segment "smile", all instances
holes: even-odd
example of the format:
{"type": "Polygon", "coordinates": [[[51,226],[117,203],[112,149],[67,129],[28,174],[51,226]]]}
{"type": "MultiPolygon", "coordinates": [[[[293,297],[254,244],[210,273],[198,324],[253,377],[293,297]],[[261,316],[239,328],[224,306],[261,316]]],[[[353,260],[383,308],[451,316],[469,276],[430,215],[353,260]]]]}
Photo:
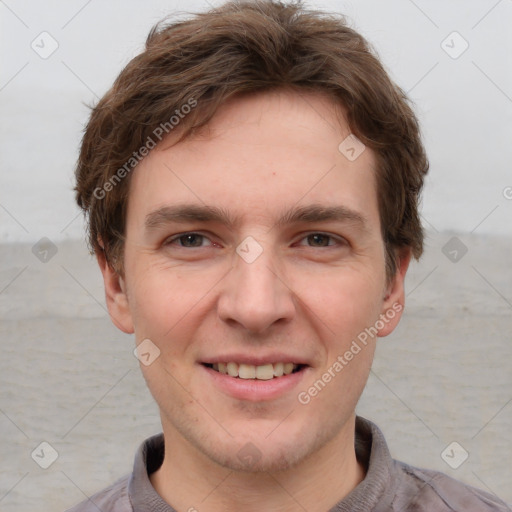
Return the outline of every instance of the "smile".
{"type": "Polygon", "coordinates": [[[303,365],[290,362],[283,363],[283,362],[265,364],[256,366],[256,365],[232,362],[223,363],[206,364],[204,365],[224,375],[227,375],[234,378],[246,379],[269,380],[291,374],[300,371],[303,365]]]}

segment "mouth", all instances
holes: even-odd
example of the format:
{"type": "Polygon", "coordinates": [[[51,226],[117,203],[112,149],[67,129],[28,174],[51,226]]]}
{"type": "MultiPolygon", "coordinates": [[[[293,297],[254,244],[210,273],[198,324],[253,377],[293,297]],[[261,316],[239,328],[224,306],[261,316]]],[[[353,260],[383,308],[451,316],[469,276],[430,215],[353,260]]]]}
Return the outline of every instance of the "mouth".
{"type": "Polygon", "coordinates": [[[200,373],[205,379],[203,386],[207,389],[214,389],[233,399],[251,402],[270,402],[274,400],[293,400],[294,392],[303,387],[302,383],[314,369],[309,360],[302,355],[279,353],[269,353],[251,354],[238,352],[207,357],[197,362],[204,371],[200,373]]]}
{"type": "Polygon", "coordinates": [[[300,372],[308,365],[289,362],[283,362],[269,363],[261,365],[255,365],[233,362],[220,362],[218,363],[201,363],[206,367],[221,374],[237,379],[250,380],[260,380],[265,381],[279,379],[285,376],[300,372]]]}

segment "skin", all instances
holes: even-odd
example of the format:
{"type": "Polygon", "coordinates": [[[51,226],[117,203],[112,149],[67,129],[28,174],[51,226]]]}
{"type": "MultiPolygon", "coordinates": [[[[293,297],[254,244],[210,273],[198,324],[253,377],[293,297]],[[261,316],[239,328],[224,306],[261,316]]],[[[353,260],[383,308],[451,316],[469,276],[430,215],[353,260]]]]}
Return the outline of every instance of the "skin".
{"type": "Polygon", "coordinates": [[[170,137],[140,163],[131,178],[126,228],[123,277],[116,273],[99,253],[98,259],[104,278],[107,302],[113,322],[126,333],[134,333],[138,344],[149,337],[161,354],[150,366],[140,365],[148,385],[160,409],[166,447],[164,463],[150,478],[157,492],[179,512],[196,508],[202,512],[231,510],[326,511],[347,495],[365,477],[365,468],[356,460],[354,448],[355,407],[368,378],[377,338],[390,334],[399,322],[399,311],[306,406],[298,402],[298,392],[307,391],[351,346],[353,339],[397,304],[404,305],[404,279],[410,257],[408,250],[401,253],[397,273],[387,280],[375,182],[375,157],[369,147],[352,163],[337,148],[350,132],[341,107],[320,93],[300,93],[281,90],[233,99],[223,105],[205,130],[175,145],[170,137]],[[270,400],[235,399],[221,390],[200,363],[221,353],[266,354],[277,351],[306,358],[308,365],[296,387],[270,400]],[[238,220],[231,227],[219,221],[189,220],[185,222],[165,221],[151,212],[181,204],[220,207],[238,220]],[[312,205],[341,206],[355,215],[344,219],[277,223],[284,211],[312,205]],[[264,250],[254,262],[246,263],[235,250],[248,235],[254,238],[264,250]],[[249,460],[237,455],[249,442],[258,455],[249,460]],[[197,236],[175,238],[191,231],[197,236]],[[148,218],[153,220],[152,228],[145,225],[148,218]]]}

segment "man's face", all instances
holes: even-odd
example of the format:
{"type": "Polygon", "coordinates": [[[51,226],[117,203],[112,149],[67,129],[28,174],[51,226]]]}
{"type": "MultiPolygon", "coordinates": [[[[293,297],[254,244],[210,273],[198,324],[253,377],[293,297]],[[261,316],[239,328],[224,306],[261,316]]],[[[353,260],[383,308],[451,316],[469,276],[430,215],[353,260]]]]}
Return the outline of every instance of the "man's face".
{"type": "MultiPolygon", "coordinates": [[[[220,464],[235,469],[283,469],[344,438],[351,439],[355,407],[369,375],[376,338],[352,344],[365,329],[371,327],[403,297],[402,271],[388,284],[385,273],[385,252],[381,235],[376,189],[374,154],[367,148],[352,162],[337,147],[350,133],[348,126],[335,115],[336,105],[322,95],[275,92],[232,100],[221,108],[207,130],[175,145],[163,144],[141,162],[131,178],[124,258],[124,279],[119,279],[119,288],[107,283],[107,297],[114,322],[126,332],[135,332],[137,344],[149,338],[161,353],[149,366],[142,365],[143,374],[160,408],[166,440],[170,438],[220,464]],[[290,364],[299,365],[292,374],[270,377],[290,370],[290,364]],[[222,373],[229,362],[229,371],[238,377],[222,373]],[[317,393],[308,391],[317,381],[317,393]],[[353,358],[343,356],[352,348],[353,358]]],[[[378,323],[379,335],[389,334],[399,320],[399,312],[378,323]]],[[[116,281],[113,272],[104,266],[106,281],[116,281]]]]}

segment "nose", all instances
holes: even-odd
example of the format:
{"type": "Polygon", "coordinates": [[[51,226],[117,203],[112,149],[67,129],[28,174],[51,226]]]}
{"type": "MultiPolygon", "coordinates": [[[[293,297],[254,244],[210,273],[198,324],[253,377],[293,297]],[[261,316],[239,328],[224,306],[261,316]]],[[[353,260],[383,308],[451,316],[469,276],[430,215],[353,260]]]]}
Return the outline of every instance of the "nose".
{"type": "Polygon", "coordinates": [[[218,314],[221,320],[233,326],[237,325],[251,333],[264,333],[276,324],[284,324],[292,319],[296,310],[294,295],[288,284],[276,269],[280,268],[277,259],[270,252],[265,250],[256,260],[249,263],[239,256],[235,255],[234,266],[223,281],[223,288],[218,303],[218,314]]]}

